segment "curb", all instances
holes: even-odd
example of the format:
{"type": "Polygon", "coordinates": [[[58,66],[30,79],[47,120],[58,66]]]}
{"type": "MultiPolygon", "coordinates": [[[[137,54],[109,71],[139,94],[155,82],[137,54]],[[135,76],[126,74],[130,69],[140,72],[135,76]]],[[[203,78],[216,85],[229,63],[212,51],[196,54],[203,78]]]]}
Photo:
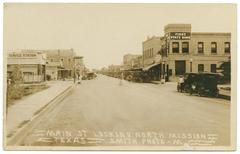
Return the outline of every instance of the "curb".
{"type": "Polygon", "coordinates": [[[50,101],[44,106],[35,112],[32,118],[21,128],[11,137],[9,138],[6,137],[7,143],[6,142],[6,147],[9,146],[13,146],[17,145],[19,146],[24,138],[28,135],[28,132],[32,130],[41,120],[45,113],[49,112],[54,109],[54,107],[64,99],[66,95],[68,95],[73,89],[74,85],[72,85],[66,89],[50,101]]]}
{"type": "Polygon", "coordinates": [[[227,95],[219,94],[219,97],[218,98],[226,99],[227,100],[231,100],[231,96],[227,95]]]}

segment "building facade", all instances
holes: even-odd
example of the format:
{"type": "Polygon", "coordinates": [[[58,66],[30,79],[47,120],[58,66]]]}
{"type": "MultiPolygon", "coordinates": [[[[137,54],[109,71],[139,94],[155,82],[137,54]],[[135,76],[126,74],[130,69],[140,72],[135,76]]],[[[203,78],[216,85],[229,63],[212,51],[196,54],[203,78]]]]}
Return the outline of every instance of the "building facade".
{"type": "Polygon", "coordinates": [[[142,43],[143,53],[142,51],[143,57],[143,71],[147,72],[150,79],[153,80],[160,80],[161,66],[160,68],[161,53],[160,55],[162,44],[162,37],[161,37],[151,36],[153,37],[149,37],[142,43]]]}
{"type": "Polygon", "coordinates": [[[81,56],[76,56],[74,57],[74,61],[75,67],[74,68],[75,72],[74,70],[76,76],[79,78],[81,77],[79,76],[83,76],[86,72],[85,66],[83,61],[83,57],[81,56]]]}
{"type": "MultiPolygon", "coordinates": [[[[139,59],[137,58],[141,57],[141,55],[129,54],[127,54],[123,56],[123,66],[124,70],[128,70],[133,68],[134,64],[134,59],[139,59]]],[[[136,60],[135,61],[136,63],[136,60]]]]}
{"type": "Polygon", "coordinates": [[[141,55],[138,56],[132,59],[132,68],[135,69],[141,69],[143,66],[143,56],[141,55]]]}
{"type": "Polygon", "coordinates": [[[164,27],[164,37],[156,37],[156,36],[149,38],[142,43],[143,49],[143,71],[147,71],[152,80],[159,80],[163,79],[175,81],[179,75],[183,75],[184,73],[195,72],[217,72],[217,68],[224,62],[230,60],[231,48],[231,33],[204,32],[192,32],[191,24],[169,24],[164,27]]]}
{"type": "Polygon", "coordinates": [[[148,37],[147,40],[146,40],[142,43],[143,53],[142,52],[143,56],[143,67],[147,67],[156,63],[156,56],[160,54],[161,46],[162,45],[161,42],[161,37],[159,37],[153,36],[152,38],[148,37]]]}
{"type": "Polygon", "coordinates": [[[11,79],[11,77],[15,70],[19,72],[21,77],[20,82],[28,83],[32,83],[45,81],[46,69],[46,54],[40,51],[32,52],[24,52],[21,51],[17,52],[8,52],[7,59],[7,70],[8,78],[11,79]]]}
{"type": "MultiPolygon", "coordinates": [[[[73,49],[63,49],[45,50],[44,50],[24,49],[19,52],[23,55],[37,55],[40,53],[44,55],[44,59],[45,61],[44,65],[45,73],[45,78],[48,80],[54,80],[72,78],[77,74],[73,74],[77,72],[80,74],[84,73],[83,72],[83,69],[85,69],[83,62],[83,57],[76,56],[76,54],[73,49]]],[[[27,60],[26,62],[32,63],[34,64],[37,62],[33,62],[32,59],[28,60],[30,58],[23,58],[27,60]]],[[[20,61],[20,65],[23,65],[22,61],[21,63],[20,61]]],[[[8,58],[11,62],[12,60],[8,58]]]]}
{"type": "Polygon", "coordinates": [[[162,76],[168,79],[172,80],[176,80],[176,77],[185,73],[190,72],[217,72],[217,68],[221,65],[222,62],[229,60],[230,56],[231,37],[231,33],[199,32],[191,32],[191,24],[170,24],[164,27],[164,31],[165,35],[162,44],[162,48],[161,53],[162,57],[161,61],[162,67],[162,76]]]}
{"type": "Polygon", "coordinates": [[[53,50],[43,50],[47,57],[47,75],[51,75],[51,79],[60,79],[73,78],[74,76],[74,58],[76,55],[76,54],[73,49],[57,49],[53,50]]]}

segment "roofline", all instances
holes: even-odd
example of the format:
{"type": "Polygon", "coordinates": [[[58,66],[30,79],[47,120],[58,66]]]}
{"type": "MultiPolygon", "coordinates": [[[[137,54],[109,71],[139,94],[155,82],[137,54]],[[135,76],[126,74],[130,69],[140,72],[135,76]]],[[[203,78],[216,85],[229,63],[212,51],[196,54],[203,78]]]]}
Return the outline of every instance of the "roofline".
{"type": "Polygon", "coordinates": [[[226,35],[231,36],[231,33],[229,32],[192,32],[191,35],[226,35]]]}
{"type": "Polygon", "coordinates": [[[154,39],[159,39],[160,41],[162,36],[154,36],[152,37],[147,39],[142,42],[143,43],[150,41],[154,39]]]}
{"type": "Polygon", "coordinates": [[[164,30],[172,26],[175,27],[186,27],[191,28],[191,24],[188,24],[184,23],[186,24],[176,23],[177,24],[171,23],[173,24],[168,24],[164,26],[164,30]]]}

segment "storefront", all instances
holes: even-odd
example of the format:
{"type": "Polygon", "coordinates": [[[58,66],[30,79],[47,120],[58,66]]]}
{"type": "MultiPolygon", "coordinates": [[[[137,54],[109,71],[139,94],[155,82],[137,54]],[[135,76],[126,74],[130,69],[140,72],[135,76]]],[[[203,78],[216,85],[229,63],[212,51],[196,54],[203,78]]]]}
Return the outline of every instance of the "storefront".
{"type": "Polygon", "coordinates": [[[33,83],[42,82],[46,80],[46,55],[40,52],[33,53],[31,52],[10,52],[8,53],[7,62],[7,70],[8,78],[15,78],[12,76],[16,73],[20,74],[20,78],[18,80],[20,81],[12,81],[14,82],[33,83]]]}
{"type": "Polygon", "coordinates": [[[222,62],[229,60],[230,55],[231,33],[199,32],[191,32],[191,24],[170,24],[166,26],[164,30],[165,34],[164,38],[162,42],[162,50],[161,48],[163,59],[161,59],[165,62],[165,66],[163,67],[166,71],[165,75],[166,74],[170,80],[176,81],[177,77],[186,73],[193,72],[197,73],[198,72],[216,72],[217,68],[221,65],[222,62]]]}

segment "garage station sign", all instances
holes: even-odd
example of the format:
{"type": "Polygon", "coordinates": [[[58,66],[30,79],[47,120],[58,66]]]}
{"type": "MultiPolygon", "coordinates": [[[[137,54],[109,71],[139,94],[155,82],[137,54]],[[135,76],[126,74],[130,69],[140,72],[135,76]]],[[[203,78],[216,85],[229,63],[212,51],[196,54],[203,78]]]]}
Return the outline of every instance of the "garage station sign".
{"type": "Polygon", "coordinates": [[[33,58],[37,57],[37,54],[33,53],[10,53],[9,52],[8,57],[15,58],[33,58]]]}
{"type": "Polygon", "coordinates": [[[170,39],[173,40],[190,40],[191,38],[190,34],[191,36],[190,32],[170,32],[170,39]]]}

